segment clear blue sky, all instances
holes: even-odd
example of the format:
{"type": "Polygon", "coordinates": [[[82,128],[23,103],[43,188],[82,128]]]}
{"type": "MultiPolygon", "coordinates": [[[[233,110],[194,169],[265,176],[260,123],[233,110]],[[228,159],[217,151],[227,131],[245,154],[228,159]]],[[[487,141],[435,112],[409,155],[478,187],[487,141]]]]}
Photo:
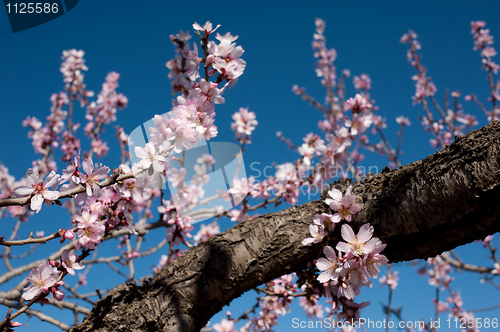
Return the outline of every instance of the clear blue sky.
{"type": "MultiPolygon", "coordinates": [[[[323,102],[324,93],[314,71],[311,45],[315,17],[322,17],[327,23],[326,35],[328,47],[334,47],[338,53],[336,65],[339,70],[349,68],[354,76],[366,72],[372,79],[372,95],[380,109],[378,113],[388,118],[387,137],[396,145],[396,116],[406,115],[414,125],[406,129],[401,162],[405,164],[422,159],[434,151],[428,143],[430,137],[419,124],[418,117],[424,114],[420,106],[411,106],[414,87],[411,77],[415,72],[406,59],[406,46],[399,43],[401,35],[411,29],[416,31],[422,44],[422,59],[438,88],[437,99],[442,102],[445,88],[462,91],[462,96],[474,92],[485,104],[488,91],[485,73],[482,69],[479,54],[473,51],[470,30],[470,20],[484,20],[498,41],[500,37],[500,3],[495,1],[395,1],[307,1],[256,1],[248,2],[96,1],[82,1],[70,12],[55,20],[29,30],[15,34],[11,32],[6,13],[0,13],[0,36],[3,46],[0,55],[0,113],[0,133],[4,142],[0,148],[0,159],[17,179],[23,176],[34,157],[31,141],[26,138],[27,130],[20,123],[29,115],[44,119],[49,113],[51,94],[61,91],[63,87],[59,70],[61,51],[73,48],[85,50],[86,65],[91,69],[84,74],[87,87],[97,93],[107,73],[113,70],[121,74],[119,91],[128,97],[129,105],[124,112],[118,112],[118,122],[129,132],[155,115],[169,111],[172,98],[165,63],[173,57],[174,48],[168,35],[177,33],[180,29],[192,31],[192,22],[222,24],[218,32],[239,35],[237,43],[245,49],[246,71],[236,86],[225,93],[226,103],[216,107],[220,141],[231,141],[235,135],[230,130],[231,115],[242,106],[256,113],[259,124],[245,156],[247,167],[253,162],[261,163],[261,167],[295,160],[298,156],[287,149],[275,136],[278,130],[299,145],[307,132],[318,132],[317,121],[321,119],[320,113],[292,93],[291,85],[305,86],[311,95],[323,102]]],[[[401,281],[393,300],[396,305],[405,307],[403,312],[408,319],[428,319],[433,316],[431,300],[434,290],[409,267],[400,271],[401,281]]],[[[472,276],[459,286],[468,309],[496,304],[487,300],[478,276],[472,276]]],[[[32,230],[53,231],[70,221],[58,209],[44,209],[34,218],[32,228],[26,227],[24,234],[32,230]]],[[[379,302],[387,299],[386,291],[380,292],[376,280],[374,289],[364,291],[361,300],[372,300],[372,305],[364,311],[364,316],[373,320],[382,318],[379,302]]],[[[291,314],[282,318],[275,331],[290,331],[292,317],[304,317],[299,306],[293,306],[291,314]]],[[[367,153],[363,166],[386,166],[386,159],[367,153]]],[[[476,115],[482,127],[487,120],[473,103],[464,103],[465,110],[476,115]]],[[[243,311],[252,298],[242,297],[231,310],[236,316],[243,311]]],[[[50,331],[55,329],[34,319],[29,320],[30,331],[36,326],[39,330],[50,331]]],[[[102,162],[113,168],[119,164],[118,154],[110,153],[102,162]]],[[[500,310],[478,313],[479,317],[500,318],[500,310]]],[[[115,151],[114,128],[107,127],[110,147],[115,151]]],[[[12,224],[2,219],[0,235],[9,230],[12,224]]],[[[158,261],[145,262],[144,274],[158,261]]],[[[352,84],[348,82],[348,96],[353,96],[352,84]]],[[[76,117],[83,123],[83,110],[76,117]]],[[[223,315],[218,315],[211,322],[217,322],[223,315]]],[[[470,248],[479,248],[480,244],[473,244],[470,248]]]]}

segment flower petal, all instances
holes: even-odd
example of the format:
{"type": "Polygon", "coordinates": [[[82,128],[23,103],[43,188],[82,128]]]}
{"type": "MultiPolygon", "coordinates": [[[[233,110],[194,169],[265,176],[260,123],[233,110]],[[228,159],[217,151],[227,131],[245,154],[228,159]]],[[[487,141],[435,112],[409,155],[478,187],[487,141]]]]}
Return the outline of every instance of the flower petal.
{"type": "Polygon", "coordinates": [[[42,204],[44,200],[41,194],[36,194],[31,198],[31,202],[30,206],[32,210],[37,212],[37,213],[41,210],[42,204]]]}
{"type": "Polygon", "coordinates": [[[94,168],[93,166],[93,162],[91,158],[86,158],[82,163],[82,167],[86,174],[88,175],[92,174],[94,168]]]}
{"type": "Polygon", "coordinates": [[[60,196],[60,192],[56,191],[45,191],[43,194],[43,198],[46,200],[54,200],[59,198],[60,196]]]}
{"type": "Polygon", "coordinates": [[[360,229],[358,233],[358,240],[360,243],[364,243],[371,239],[372,235],[373,235],[374,229],[369,223],[365,224],[360,228],[360,229]]]}
{"type": "Polygon", "coordinates": [[[355,235],[352,229],[349,225],[345,224],[341,226],[341,235],[344,240],[350,243],[354,242],[355,238],[355,235]]]}
{"type": "Polygon", "coordinates": [[[33,191],[34,190],[33,187],[23,186],[21,186],[14,189],[14,194],[17,196],[26,196],[30,195],[33,191]]]}

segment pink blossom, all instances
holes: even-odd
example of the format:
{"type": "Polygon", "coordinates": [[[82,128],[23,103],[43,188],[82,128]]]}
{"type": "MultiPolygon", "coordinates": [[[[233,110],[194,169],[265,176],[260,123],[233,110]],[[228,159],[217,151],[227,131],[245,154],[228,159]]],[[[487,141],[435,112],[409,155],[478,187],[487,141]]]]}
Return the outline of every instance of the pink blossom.
{"type": "Polygon", "coordinates": [[[107,174],[109,173],[109,168],[105,166],[99,168],[94,171],[94,167],[93,162],[91,158],[86,158],[82,163],[82,167],[86,174],[84,175],[80,173],[80,182],[86,184],[86,191],[88,196],[96,195],[99,198],[101,189],[98,183],[101,180],[107,178],[107,174]]]}
{"type": "Polygon", "coordinates": [[[91,145],[92,151],[99,157],[107,155],[109,148],[107,145],[107,143],[99,139],[91,141],[91,145]]]}
{"type": "Polygon", "coordinates": [[[315,215],[313,218],[313,222],[318,225],[320,226],[324,226],[325,229],[331,232],[334,230],[335,223],[337,223],[341,221],[340,217],[331,215],[324,213],[320,214],[322,215],[315,215]]]}
{"type": "Polygon", "coordinates": [[[312,243],[319,243],[323,241],[323,239],[327,234],[324,229],[324,226],[313,225],[309,225],[309,227],[310,233],[312,237],[311,238],[307,238],[302,241],[302,245],[304,246],[308,245],[312,243]]]}
{"type": "Polygon", "coordinates": [[[79,281],[78,281],[82,286],[86,286],[87,284],[87,279],[85,275],[81,273],[79,273],[79,281]]]}
{"type": "Polygon", "coordinates": [[[276,167],[277,171],[275,175],[276,179],[283,182],[290,181],[295,181],[299,178],[297,178],[297,173],[295,165],[291,163],[287,163],[283,164],[276,167]]]}
{"type": "Polygon", "coordinates": [[[8,323],[5,331],[8,332],[16,332],[11,328],[22,326],[22,323],[21,323],[14,321],[9,321],[8,323]]]}
{"type": "Polygon", "coordinates": [[[14,193],[19,196],[25,196],[32,195],[30,205],[31,209],[38,213],[41,209],[43,202],[45,202],[48,204],[52,204],[54,200],[58,199],[60,197],[60,193],[56,191],[49,190],[49,188],[56,188],[59,184],[59,178],[60,176],[53,171],[48,174],[44,181],[40,181],[38,174],[30,168],[26,174],[26,182],[32,186],[21,186],[14,189],[14,193]]]}
{"type": "Polygon", "coordinates": [[[218,45],[212,41],[209,45],[209,51],[215,58],[213,62],[213,68],[221,74],[223,78],[229,81],[237,78],[242,75],[246,66],[246,62],[240,58],[244,51],[242,47],[233,43],[239,36],[232,36],[229,32],[222,36],[217,32],[216,39],[220,42],[218,45]]]}
{"type": "Polygon", "coordinates": [[[168,176],[167,178],[171,185],[177,188],[183,184],[186,173],[186,169],[183,167],[179,168],[181,169],[173,168],[169,168],[168,172],[168,176]]]}
{"type": "Polygon", "coordinates": [[[406,117],[404,116],[400,116],[396,118],[396,122],[401,125],[410,126],[411,124],[410,120],[406,117]]]}
{"type": "Polygon", "coordinates": [[[52,267],[46,263],[41,263],[38,269],[34,268],[31,271],[31,272],[26,279],[32,284],[28,287],[24,288],[25,292],[22,296],[24,300],[28,301],[32,299],[41,293],[49,294],[49,288],[56,284],[56,276],[54,276],[52,267]]]}
{"type": "Polygon", "coordinates": [[[361,115],[357,113],[354,113],[351,120],[346,114],[345,119],[345,126],[351,129],[350,130],[351,135],[355,136],[366,131],[373,122],[373,116],[374,115],[370,114],[361,115]]]}
{"type": "Polygon", "coordinates": [[[84,57],[85,52],[81,50],[72,49],[63,51],[63,55],[62,57],[65,61],[61,65],[60,70],[63,75],[63,79],[66,84],[65,89],[72,92],[83,92],[85,85],[83,82],[84,78],[83,71],[87,71],[88,67],[84,64],[85,62],[84,57]]]}
{"type": "Polygon", "coordinates": [[[380,284],[381,282],[381,286],[388,284],[387,285],[389,286],[391,290],[395,290],[398,285],[399,278],[398,275],[398,271],[391,272],[389,269],[386,274],[379,279],[380,284]]]}
{"type": "Polygon", "coordinates": [[[218,332],[236,332],[234,325],[234,322],[225,318],[223,318],[220,323],[217,323],[213,325],[213,329],[218,332]]]}
{"type": "Polygon", "coordinates": [[[184,148],[189,149],[193,146],[191,145],[196,142],[196,137],[197,133],[195,129],[196,124],[192,122],[185,117],[172,117],[169,123],[169,127],[165,129],[166,133],[166,139],[170,141],[174,144],[174,151],[177,153],[181,153],[184,148]]]}
{"type": "Polygon", "coordinates": [[[483,248],[486,248],[489,244],[493,238],[493,236],[492,235],[488,235],[484,240],[479,240],[482,242],[483,246],[483,248]]]}
{"type": "Polygon", "coordinates": [[[356,76],[353,77],[353,83],[355,87],[355,89],[360,90],[370,90],[371,88],[371,81],[370,77],[366,74],[361,74],[360,77],[356,76]]]}
{"type": "MultiPolygon", "coordinates": [[[[388,264],[389,261],[386,256],[382,255],[378,253],[371,253],[363,257],[362,265],[365,274],[373,278],[378,278],[380,270],[380,266],[388,264]]],[[[383,250],[386,247],[379,241],[377,249],[383,250]]]]}
{"type": "Polygon", "coordinates": [[[40,121],[35,117],[28,116],[22,123],[22,126],[25,127],[29,126],[32,130],[37,130],[41,128],[42,126],[42,122],[40,121]]]}
{"type": "Polygon", "coordinates": [[[235,131],[237,141],[238,139],[242,143],[250,143],[250,137],[255,129],[258,122],[254,112],[249,112],[248,108],[244,108],[240,107],[239,111],[233,114],[231,118],[235,121],[231,125],[231,130],[235,131]]]}
{"type": "Polygon", "coordinates": [[[61,259],[62,265],[70,275],[75,275],[75,271],[73,270],[79,270],[84,268],[84,266],[76,261],[79,259],[79,256],[74,253],[72,254],[68,257],[68,253],[67,253],[66,249],[64,249],[61,255],[61,259]]]}
{"type": "Polygon", "coordinates": [[[357,235],[355,235],[351,227],[346,224],[342,225],[341,232],[342,238],[349,243],[339,242],[336,247],[339,251],[347,253],[351,253],[356,256],[362,256],[365,254],[370,254],[379,253],[386,245],[381,243],[378,238],[372,238],[374,228],[367,223],[362,226],[359,231],[357,235]]]}
{"type": "Polygon", "coordinates": [[[315,151],[314,147],[309,146],[307,143],[303,143],[302,146],[299,147],[297,151],[299,154],[303,156],[303,163],[308,166],[312,165],[311,164],[311,160],[314,156],[315,155],[315,151]]]}
{"type": "Polygon", "coordinates": [[[193,29],[204,32],[207,36],[208,35],[212,33],[220,27],[222,25],[217,25],[215,29],[212,29],[212,23],[209,21],[207,21],[203,27],[201,26],[196,22],[193,24],[193,29]]]}
{"type": "Polygon", "coordinates": [[[61,237],[64,239],[72,240],[74,237],[74,233],[71,229],[65,230],[63,229],[59,232],[61,232],[61,237]]]}
{"type": "Polygon", "coordinates": [[[324,311],[322,305],[314,300],[310,300],[312,299],[303,296],[299,298],[299,304],[305,312],[308,317],[314,319],[323,319],[324,315],[324,311]]]}
{"type": "Polygon", "coordinates": [[[254,183],[254,179],[255,178],[252,177],[248,178],[244,178],[240,179],[238,178],[234,178],[230,188],[228,192],[238,198],[239,201],[246,197],[248,193],[252,190],[254,183]]]}
{"type": "Polygon", "coordinates": [[[64,299],[65,295],[64,291],[59,289],[60,288],[52,287],[51,286],[50,290],[55,300],[56,299],[58,301],[62,301],[64,299]]]}
{"type": "Polygon", "coordinates": [[[141,161],[139,163],[139,167],[144,169],[148,169],[148,174],[152,175],[156,172],[160,173],[164,171],[164,163],[168,160],[162,155],[161,155],[160,151],[156,149],[154,144],[150,142],[147,142],[144,148],[137,145],[134,150],[137,157],[141,158],[141,161]]]}
{"type": "Polygon", "coordinates": [[[200,79],[199,83],[195,84],[194,88],[189,90],[189,98],[195,99],[198,106],[199,104],[199,111],[204,112],[211,114],[214,110],[214,104],[221,104],[225,103],[225,99],[222,96],[223,89],[218,89],[218,84],[213,82],[208,82],[204,79],[200,79]]]}
{"type": "Polygon", "coordinates": [[[219,226],[216,221],[213,222],[208,225],[202,224],[201,225],[200,229],[198,232],[193,238],[196,244],[197,243],[203,242],[207,240],[214,235],[219,234],[220,230],[219,226]]]}
{"type": "Polygon", "coordinates": [[[78,251],[81,246],[91,249],[95,249],[95,244],[99,244],[105,232],[105,227],[103,223],[97,220],[97,213],[91,213],[87,210],[84,210],[81,215],[75,217],[75,221],[79,221],[77,235],[79,239],[75,247],[78,251]]]}
{"type": "Polygon", "coordinates": [[[353,215],[357,213],[360,208],[358,204],[354,204],[354,202],[356,195],[351,194],[352,186],[347,189],[345,196],[342,196],[342,193],[338,189],[334,188],[328,192],[328,193],[331,198],[326,198],[325,203],[329,205],[332,210],[337,211],[337,213],[333,215],[332,220],[344,219],[347,221],[351,221],[353,215]]]}
{"type": "Polygon", "coordinates": [[[372,108],[373,106],[367,99],[366,97],[360,94],[356,94],[354,98],[349,99],[344,103],[344,107],[346,110],[350,110],[354,113],[361,113],[372,108]]]}
{"type": "Polygon", "coordinates": [[[324,283],[332,280],[336,281],[337,280],[342,269],[342,264],[340,264],[333,248],[329,246],[325,246],[323,251],[326,257],[326,259],[322,257],[318,259],[316,263],[316,267],[323,272],[316,278],[320,283],[324,283]]]}
{"type": "Polygon", "coordinates": [[[77,154],[74,157],[74,162],[73,162],[69,165],[62,171],[63,175],[61,176],[62,184],[70,179],[76,184],[80,184],[80,174],[79,170],[80,164],[80,156],[81,155],[77,154]]]}

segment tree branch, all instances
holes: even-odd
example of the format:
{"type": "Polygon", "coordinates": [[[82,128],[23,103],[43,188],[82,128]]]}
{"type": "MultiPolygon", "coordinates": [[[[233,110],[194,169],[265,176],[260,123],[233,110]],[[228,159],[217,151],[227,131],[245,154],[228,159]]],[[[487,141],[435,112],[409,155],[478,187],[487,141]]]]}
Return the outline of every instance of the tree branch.
{"type": "MultiPolygon", "coordinates": [[[[284,274],[301,270],[318,255],[320,244],[303,247],[300,241],[309,236],[308,225],[312,223],[313,216],[330,210],[322,199],[274,213],[270,213],[244,222],[192,248],[162,270],[160,274],[141,287],[131,284],[120,284],[96,304],[91,314],[72,332],[95,331],[200,331],[212,316],[244,292],[284,274]]],[[[367,221],[375,227],[375,236],[387,244],[384,254],[393,262],[432,257],[443,252],[484,237],[500,230],[500,206],[497,198],[500,194],[500,121],[494,121],[487,126],[471,133],[424,160],[393,170],[386,168],[380,173],[353,184],[361,209],[356,220],[351,222],[355,230],[367,221]]],[[[330,245],[335,246],[340,238],[340,226],[331,235],[330,245]]],[[[334,184],[345,189],[349,184],[344,181],[334,184]]]]}

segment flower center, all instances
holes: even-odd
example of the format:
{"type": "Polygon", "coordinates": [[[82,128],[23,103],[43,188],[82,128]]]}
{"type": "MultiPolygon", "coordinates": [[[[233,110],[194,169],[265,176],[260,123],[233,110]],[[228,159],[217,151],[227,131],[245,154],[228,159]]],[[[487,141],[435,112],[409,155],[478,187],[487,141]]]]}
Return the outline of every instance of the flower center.
{"type": "Polygon", "coordinates": [[[33,185],[34,190],[33,193],[36,194],[42,193],[46,190],[43,185],[43,182],[39,182],[37,185],[33,185]]]}

